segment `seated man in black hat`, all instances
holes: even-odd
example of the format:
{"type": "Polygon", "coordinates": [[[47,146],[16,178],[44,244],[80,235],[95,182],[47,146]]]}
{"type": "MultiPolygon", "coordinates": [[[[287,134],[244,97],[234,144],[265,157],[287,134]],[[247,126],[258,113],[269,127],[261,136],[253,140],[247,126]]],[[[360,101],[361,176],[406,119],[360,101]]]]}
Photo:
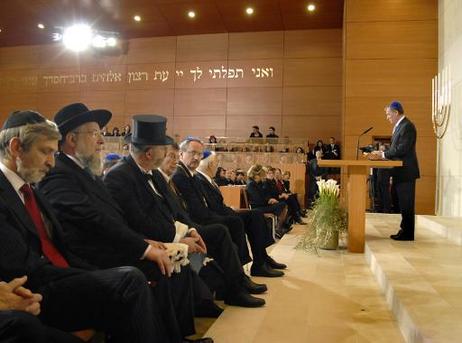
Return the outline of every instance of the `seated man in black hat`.
{"type": "Polygon", "coordinates": [[[171,336],[179,339],[194,333],[192,284],[194,275],[191,269],[183,268],[181,273],[177,273],[165,280],[165,276],[171,276],[171,266],[162,243],[146,241],[143,236],[130,228],[126,223],[123,212],[111,196],[98,176],[101,175],[101,148],[104,142],[100,129],[108,123],[112,115],[108,110],[89,110],[84,104],[78,103],[66,106],[57,113],[54,119],[62,135],[56,160],[56,165],[40,183],[40,188],[57,212],[59,221],[63,227],[65,240],[72,252],[88,262],[101,268],[128,265],[136,266],[143,271],[148,279],[157,283],[152,289],[160,303],[163,321],[171,336]],[[159,289],[159,283],[165,287],[159,289]]]}
{"type": "Polygon", "coordinates": [[[166,129],[166,119],[160,116],[150,115],[139,115],[133,117],[134,130],[130,140],[130,155],[109,171],[103,180],[109,191],[124,211],[124,215],[130,227],[139,232],[149,239],[165,242],[179,241],[188,245],[190,253],[198,252],[205,253],[207,249],[211,256],[216,259],[225,272],[227,287],[225,298],[226,304],[250,307],[255,307],[264,305],[264,300],[253,297],[249,294],[248,290],[260,293],[266,290],[266,287],[255,285],[244,274],[232,242],[226,227],[219,224],[213,224],[209,226],[200,226],[183,217],[178,217],[170,208],[166,197],[168,196],[153,176],[153,170],[160,166],[165,157],[166,146],[173,144],[173,139],[165,135],[166,129]],[[188,234],[184,237],[178,236],[175,229],[175,221],[180,221],[189,227],[188,234]]]}
{"type": "MultiPolygon", "coordinates": [[[[160,323],[157,300],[153,299],[146,279],[140,271],[132,267],[126,267],[88,271],[84,269],[94,269],[87,263],[71,253],[64,243],[62,228],[49,204],[40,193],[32,185],[40,181],[54,164],[54,156],[61,136],[55,124],[47,120],[38,113],[30,111],[13,112],[4,124],[0,133],[0,278],[7,282],[27,274],[27,280],[15,284],[1,284],[22,297],[28,297],[26,310],[37,311],[37,297],[25,289],[27,287],[31,292],[43,295],[39,318],[46,325],[70,332],[88,329],[98,329],[111,335],[114,342],[129,342],[146,343],[157,339],[170,342],[160,323]],[[30,298],[36,299],[29,303],[30,298]]],[[[12,313],[10,317],[18,317],[17,313],[12,313]]],[[[12,308],[21,310],[21,306],[12,308]]],[[[13,323],[7,319],[8,325],[13,323]]]]}

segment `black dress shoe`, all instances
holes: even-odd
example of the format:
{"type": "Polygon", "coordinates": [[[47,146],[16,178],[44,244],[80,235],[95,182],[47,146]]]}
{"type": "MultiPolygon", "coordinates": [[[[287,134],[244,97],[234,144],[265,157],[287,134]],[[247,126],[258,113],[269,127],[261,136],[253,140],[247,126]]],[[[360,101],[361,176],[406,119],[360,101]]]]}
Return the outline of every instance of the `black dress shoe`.
{"type": "Polygon", "coordinates": [[[287,265],[285,264],[276,262],[273,258],[268,255],[266,257],[266,261],[269,266],[274,269],[286,269],[287,267],[287,265]]]}
{"type": "Polygon", "coordinates": [[[398,235],[393,235],[390,237],[394,240],[401,241],[414,241],[414,237],[413,236],[409,236],[402,234],[401,235],[397,234],[398,235]]]}
{"type": "Polygon", "coordinates": [[[390,238],[393,239],[394,239],[399,236],[403,234],[403,230],[401,229],[395,234],[390,235],[390,238]]]}
{"type": "Polygon", "coordinates": [[[296,220],[296,223],[299,225],[307,225],[307,223],[305,222],[300,218],[296,220]]]}
{"type": "Polygon", "coordinates": [[[260,284],[256,283],[249,278],[246,274],[243,278],[242,284],[241,285],[251,294],[259,294],[263,293],[267,291],[267,286],[264,284],[260,284]]]}
{"type": "Polygon", "coordinates": [[[197,339],[193,339],[183,338],[183,343],[188,343],[192,342],[199,343],[214,343],[213,339],[209,337],[205,337],[203,338],[197,339]]]}
{"type": "Polygon", "coordinates": [[[223,311],[223,309],[221,308],[212,301],[203,301],[200,305],[196,305],[194,310],[195,314],[195,317],[216,318],[220,316],[223,311]]]}
{"type": "Polygon", "coordinates": [[[252,276],[271,277],[281,277],[285,274],[283,272],[279,270],[275,270],[265,263],[263,265],[257,266],[252,265],[251,270],[251,274],[252,276]]]}
{"type": "Polygon", "coordinates": [[[235,306],[252,308],[259,307],[263,306],[265,304],[265,300],[260,298],[255,297],[243,291],[233,294],[229,294],[225,299],[225,304],[235,306]]]}

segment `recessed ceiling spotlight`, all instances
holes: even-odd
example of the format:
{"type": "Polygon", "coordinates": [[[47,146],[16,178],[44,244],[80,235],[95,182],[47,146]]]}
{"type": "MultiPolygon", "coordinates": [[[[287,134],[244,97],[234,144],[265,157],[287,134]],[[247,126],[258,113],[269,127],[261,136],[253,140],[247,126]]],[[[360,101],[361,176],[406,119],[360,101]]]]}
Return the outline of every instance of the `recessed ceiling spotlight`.
{"type": "Polygon", "coordinates": [[[193,11],[189,11],[187,15],[188,15],[189,18],[195,18],[196,17],[196,13],[193,11]]]}
{"type": "Polygon", "coordinates": [[[247,15],[251,15],[254,14],[254,9],[252,7],[248,7],[247,9],[246,7],[246,13],[247,15]]]}
{"type": "Polygon", "coordinates": [[[113,37],[110,37],[106,40],[107,46],[111,47],[115,47],[117,44],[117,39],[113,37]]]}
{"type": "Polygon", "coordinates": [[[0,32],[2,32],[2,29],[0,27],[0,32]]]}
{"type": "Polygon", "coordinates": [[[307,5],[307,9],[309,12],[313,12],[316,8],[317,7],[313,4],[309,4],[307,5]]]}
{"type": "Polygon", "coordinates": [[[133,18],[136,22],[140,22],[141,21],[141,17],[139,15],[135,15],[133,18]]]}
{"type": "Polygon", "coordinates": [[[41,23],[38,23],[37,27],[40,29],[45,29],[45,25],[41,23]]]}
{"type": "Polygon", "coordinates": [[[91,27],[85,24],[76,24],[69,27],[64,30],[62,37],[63,42],[66,47],[71,50],[77,52],[84,51],[89,47],[92,42],[93,33],[91,27]]]}

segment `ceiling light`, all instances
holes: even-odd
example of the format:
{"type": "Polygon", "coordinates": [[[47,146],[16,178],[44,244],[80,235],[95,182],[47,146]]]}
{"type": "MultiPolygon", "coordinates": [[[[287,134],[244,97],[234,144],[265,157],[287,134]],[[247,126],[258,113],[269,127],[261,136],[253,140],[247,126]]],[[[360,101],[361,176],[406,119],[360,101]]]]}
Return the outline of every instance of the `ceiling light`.
{"type": "Polygon", "coordinates": [[[135,21],[140,22],[141,21],[141,17],[139,15],[135,15],[133,18],[135,21]]]}
{"type": "Polygon", "coordinates": [[[41,23],[38,23],[37,27],[40,29],[45,29],[45,25],[41,23]]]}
{"type": "Polygon", "coordinates": [[[317,7],[313,4],[308,4],[307,9],[309,12],[313,12],[316,8],[317,7]]]}
{"type": "Polygon", "coordinates": [[[188,13],[188,17],[191,18],[195,18],[196,14],[194,11],[189,11],[188,13]]]}
{"type": "Polygon", "coordinates": [[[248,15],[252,15],[254,13],[254,9],[252,7],[248,7],[247,9],[246,7],[246,12],[248,15]]]}
{"type": "Polygon", "coordinates": [[[83,24],[77,24],[67,28],[64,30],[62,39],[64,44],[67,48],[76,52],[84,51],[89,47],[92,42],[92,37],[93,33],[89,25],[83,24]]]}
{"type": "Polygon", "coordinates": [[[96,48],[102,48],[106,47],[107,43],[106,39],[100,35],[95,35],[92,40],[92,46],[96,48]]]}
{"type": "Polygon", "coordinates": [[[117,44],[117,39],[113,37],[109,37],[106,41],[107,46],[111,47],[115,47],[117,44]]]}

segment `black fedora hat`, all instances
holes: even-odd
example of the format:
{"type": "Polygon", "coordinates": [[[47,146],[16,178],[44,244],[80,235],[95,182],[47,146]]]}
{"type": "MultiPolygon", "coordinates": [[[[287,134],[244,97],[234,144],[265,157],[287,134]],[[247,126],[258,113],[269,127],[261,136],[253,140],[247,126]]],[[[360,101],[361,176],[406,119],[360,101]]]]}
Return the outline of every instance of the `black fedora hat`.
{"type": "Polygon", "coordinates": [[[170,145],[174,143],[174,140],[170,137],[166,135],[166,126],[167,120],[164,116],[156,115],[142,114],[144,115],[133,115],[133,128],[132,133],[125,137],[126,142],[142,145],[170,145]]]}
{"type": "Polygon", "coordinates": [[[90,110],[87,106],[82,103],[74,103],[66,106],[56,113],[54,120],[58,127],[63,137],[64,138],[67,133],[80,126],[86,123],[90,122],[94,122],[98,123],[99,127],[102,128],[108,123],[112,116],[112,114],[110,111],[102,109],[90,110]]]}

